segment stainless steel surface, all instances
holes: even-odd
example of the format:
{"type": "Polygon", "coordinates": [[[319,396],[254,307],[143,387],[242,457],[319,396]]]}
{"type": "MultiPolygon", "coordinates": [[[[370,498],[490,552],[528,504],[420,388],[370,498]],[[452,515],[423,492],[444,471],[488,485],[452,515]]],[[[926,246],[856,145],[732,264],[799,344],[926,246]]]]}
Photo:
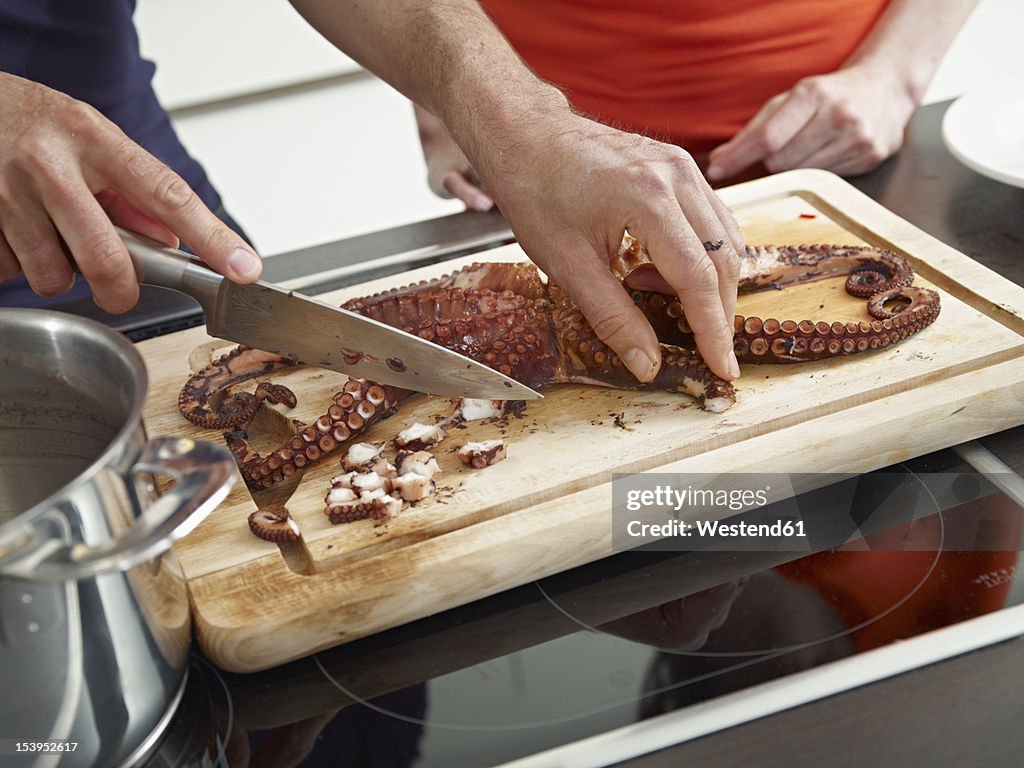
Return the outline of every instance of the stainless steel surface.
{"type": "Polygon", "coordinates": [[[32,742],[63,739],[79,743],[75,751],[52,756],[4,755],[4,766],[115,767],[126,763],[166,723],[168,706],[182,691],[190,636],[188,598],[179,567],[168,549],[173,540],[194,526],[224,497],[235,476],[233,459],[222,446],[174,439],[147,442],[141,413],[148,380],[140,356],[125,339],[94,322],[42,310],[0,310],[0,677],[8,694],[0,698],[0,737],[32,742]],[[170,475],[176,486],[161,497],[155,492],[153,473],[170,475]]]}
{"type": "MultiPolygon", "coordinates": [[[[52,502],[43,502],[12,524],[10,532],[0,531],[0,575],[28,580],[57,582],[86,578],[116,570],[127,570],[167,551],[173,542],[190,532],[227,494],[235,479],[234,468],[225,449],[212,443],[175,438],[157,438],[146,442],[128,474],[132,479],[147,474],[168,476],[175,484],[142,510],[125,530],[91,546],[59,536],[47,511],[70,504],[73,508],[91,510],[117,505],[121,488],[109,487],[110,479],[94,480],[85,475],[72,487],[63,487],[52,502]]],[[[51,481],[44,477],[48,458],[43,452],[33,473],[42,478],[39,484],[52,489],[51,481]]]]}
{"type": "MultiPolygon", "coordinates": [[[[901,642],[842,659],[826,665],[802,671],[697,705],[664,714],[524,758],[500,764],[497,768],[605,768],[789,709],[806,705],[872,683],[1024,634],[1024,604],[998,613],[979,617],[901,642]]],[[[850,764],[836,756],[832,762],[837,765],[850,764]]]]}
{"type": "Polygon", "coordinates": [[[283,284],[316,294],[387,274],[394,274],[408,268],[437,262],[511,243],[515,239],[507,222],[496,208],[488,212],[469,211],[416,222],[318,245],[273,255],[265,259],[263,278],[269,282],[283,284]]]}
{"type": "Polygon", "coordinates": [[[264,278],[289,288],[315,294],[418,267],[476,253],[515,242],[515,237],[501,214],[496,209],[486,213],[466,212],[405,225],[381,232],[375,232],[272,257],[265,261],[264,278]]]}
{"type": "Polygon", "coordinates": [[[303,362],[403,388],[445,396],[529,400],[541,397],[537,392],[484,365],[432,343],[357,314],[264,282],[238,286],[201,266],[185,254],[123,230],[121,234],[131,254],[140,282],[166,287],[193,296],[203,308],[209,334],[297,359],[303,362]]]}
{"type": "Polygon", "coordinates": [[[990,481],[997,488],[1019,506],[1024,509],[1024,479],[993,453],[976,441],[971,441],[951,448],[957,455],[990,481]]]}

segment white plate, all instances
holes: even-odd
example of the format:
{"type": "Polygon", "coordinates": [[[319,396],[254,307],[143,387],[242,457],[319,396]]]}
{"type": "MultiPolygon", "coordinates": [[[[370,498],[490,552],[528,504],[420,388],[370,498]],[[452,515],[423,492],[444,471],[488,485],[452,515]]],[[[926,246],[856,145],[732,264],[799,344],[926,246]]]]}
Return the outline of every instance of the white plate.
{"type": "Polygon", "coordinates": [[[968,167],[985,176],[1015,186],[1024,187],[1024,80],[1016,78],[1003,78],[968,92],[958,99],[948,109],[942,121],[942,136],[947,147],[954,156],[968,167]]]}

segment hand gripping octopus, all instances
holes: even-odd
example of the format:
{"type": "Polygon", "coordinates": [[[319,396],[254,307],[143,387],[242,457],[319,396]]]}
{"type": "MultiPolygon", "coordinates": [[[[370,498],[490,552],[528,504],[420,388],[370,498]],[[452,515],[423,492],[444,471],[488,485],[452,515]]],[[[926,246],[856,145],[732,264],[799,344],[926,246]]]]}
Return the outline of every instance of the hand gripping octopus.
{"type": "MultiPolygon", "coordinates": [[[[632,291],[633,298],[653,326],[661,343],[662,367],[653,381],[638,383],[615,353],[598,339],[578,308],[559,286],[543,281],[535,266],[523,263],[477,263],[442,277],[346,302],[344,307],[439,344],[492,367],[533,388],[562,383],[683,392],[701,400],[706,411],[722,412],[736,402],[733,386],[713,374],[695,350],[694,338],[678,298],[654,292],[632,291]]],[[[913,273],[903,256],[871,246],[749,246],[741,256],[740,293],[770,289],[847,274],[846,292],[866,299],[871,322],[836,322],[736,316],[734,342],[740,363],[785,363],[807,361],[883,348],[894,344],[932,323],[939,314],[939,295],[930,289],[912,286],[913,273]]],[[[390,412],[409,391],[351,378],[316,423],[300,426],[287,442],[264,456],[252,449],[245,430],[264,400],[294,407],[295,395],[284,386],[263,382],[251,393],[227,393],[234,384],[299,364],[292,359],[241,346],[192,376],[179,394],[179,409],[188,420],[201,427],[230,430],[226,437],[250,488],[268,488],[332,451],[390,412]]],[[[651,261],[642,245],[628,235],[612,262],[612,271],[623,281],[634,268],[651,261]]]]}

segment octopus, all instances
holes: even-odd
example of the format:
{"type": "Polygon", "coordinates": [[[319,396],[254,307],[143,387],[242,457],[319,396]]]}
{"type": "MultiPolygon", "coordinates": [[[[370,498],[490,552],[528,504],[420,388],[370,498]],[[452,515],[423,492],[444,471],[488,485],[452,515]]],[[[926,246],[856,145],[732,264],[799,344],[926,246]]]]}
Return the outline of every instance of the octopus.
{"type": "Polygon", "coordinates": [[[457,456],[464,465],[477,469],[485,468],[505,459],[507,454],[507,448],[505,442],[499,438],[465,443],[457,451],[457,456]]]}
{"type": "MultiPolygon", "coordinates": [[[[706,411],[722,412],[736,402],[734,386],[716,376],[698,354],[683,308],[676,296],[632,289],[632,299],[651,323],[660,341],[662,365],[653,381],[638,383],[616,354],[600,340],[568,295],[527,263],[477,263],[438,278],[351,300],[341,306],[468,356],[534,388],[563,383],[681,392],[701,400],[706,411]]],[[[739,292],[779,289],[804,282],[846,275],[846,292],[866,300],[871,321],[837,322],[736,316],[733,343],[740,363],[792,363],[847,355],[890,347],[932,323],[940,312],[938,293],[912,284],[914,275],[906,259],[895,252],[869,246],[805,245],[747,247],[741,258],[739,292]]],[[[301,364],[296,360],[241,346],[192,376],[181,391],[178,406],[184,417],[199,427],[230,430],[225,437],[248,485],[255,489],[270,487],[322,458],[391,412],[411,391],[350,377],[323,415],[310,425],[298,424],[295,433],[283,444],[263,456],[251,447],[246,429],[264,402],[294,406],[296,396],[284,386],[263,382],[251,393],[228,393],[238,383],[301,364]]],[[[611,263],[612,272],[624,283],[630,272],[651,261],[645,247],[628,235],[611,263]]],[[[711,251],[719,244],[704,244],[711,251]]]]}
{"type": "MultiPolygon", "coordinates": [[[[928,288],[912,286],[914,274],[906,259],[895,252],[863,246],[805,245],[783,247],[767,246],[747,247],[742,259],[738,288],[740,294],[784,287],[848,274],[844,289],[852,296],[866,299],[871,322],[793,321],[736,316],[734,322],[734,349],[739,363],[791,363],[852,354],[890,346],[932,324],[940,312],[939,294],[928,288]]],[[[693,349],[695,341],[679,300],[659,293],[633,291],[633,299],[651,323],[661,342],[693,349]]],[[[651,262],[645,249],[636,240],[626,238],[612,267],[621,280],[636,268],[651,262]]]]}
{"type": "Polygon", "coordinates": [[[248,517],[249,527],[253,534],[264,540],[280,544],[296,542],[300,537],[299,527],[292,518],[286,515],[282,515],[263,509],[258,509],[248,517]]]}

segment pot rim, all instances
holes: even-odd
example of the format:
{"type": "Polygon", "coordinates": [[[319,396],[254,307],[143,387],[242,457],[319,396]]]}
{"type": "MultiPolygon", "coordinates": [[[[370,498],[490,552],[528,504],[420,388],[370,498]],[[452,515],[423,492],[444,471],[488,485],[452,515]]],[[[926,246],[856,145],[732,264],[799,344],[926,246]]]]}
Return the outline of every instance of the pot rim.
{"type": "Polygon", "coordinates": [[[142,413],[148,389],[148,373],[141,355],[127,338],[97,321],[71,314],[52,310],[30,308],[0,308],[0,330],[11,324],[22,327],[36,327],[41,325],[55,333],[68,329],[84,335],[87,339],[112,346],[128,363],[136,378],[137,390],[129,411],[118,431],[101,453],[77,476],[31,507],[14,515],[11,519],[0,524],[0,544],[8,536],[13,534],[54,508],[59,498],[78,488],[91,482],[103,467],[108,466],[133,431],[143,424],[142,413]]]}

